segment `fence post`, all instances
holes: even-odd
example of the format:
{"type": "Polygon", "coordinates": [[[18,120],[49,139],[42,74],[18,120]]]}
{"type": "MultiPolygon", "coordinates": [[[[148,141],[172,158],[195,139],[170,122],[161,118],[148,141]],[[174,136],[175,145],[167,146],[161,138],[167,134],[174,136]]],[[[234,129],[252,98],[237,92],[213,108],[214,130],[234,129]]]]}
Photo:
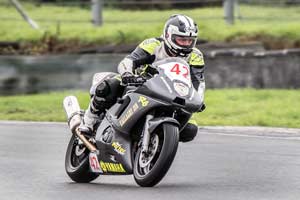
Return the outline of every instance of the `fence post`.
{"type": "Polygon", "coordinates": [[[13,4],[16,9],[20,14],[26,22],[28,22],[30,26],[34,29],[39,29],[39,28],[38,24],[27,15],[21,5],[17,0],[11,0],[9,1],[13,4]]]}
{"type": "Polygon", "coordinates": [[[234,12],[235,0],[225,0],[223,1],[224,15],[226,16],[224,16],[227,23],[232,25],[233,23],[234,25],[234,12]]]}
{"type": "Polygon", "coordinates": [[[101,26],[103,24],[102,17],[103,4],[102,0],[92,0],[92,21],[95,27],[96,26],[101,26]]]}

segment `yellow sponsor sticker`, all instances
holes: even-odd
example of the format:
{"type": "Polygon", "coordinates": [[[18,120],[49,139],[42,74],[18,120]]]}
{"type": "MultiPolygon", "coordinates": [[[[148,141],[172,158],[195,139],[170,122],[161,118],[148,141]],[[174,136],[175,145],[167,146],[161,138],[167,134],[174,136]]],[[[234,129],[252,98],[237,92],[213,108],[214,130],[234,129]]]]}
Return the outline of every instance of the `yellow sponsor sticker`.
{"type": "Polygon", "coordinates": [[[123,126],[128,120],[129,119],[131,118],[133,114],[137,111],[139,107],[137,103],[135,103],[131,108],[130,107],[124,116],[122,116],[122,117],[119,121],[120,125],[123,126]]]}
{"type": "Polygon", "coordinates": [[[117,142],[113,142],[112,145],[113,148],[114,146],[114,150],[118,153],[122,155],[124,155],[126,151],[121,145],[121,144],[117,142]]]}
{"type": "Polygon", "coordinates": [[[149,103],[148,99],[146,97],[142,96],[140,96],[138,102],[140,102],[143,107],[146,107],[149,103]]]}
{"type": "Polygon", "coordinates": [[[117,172],[122,173],[126,172],[122,165],[123,164],[117,163],[113,163],[100,161],[100,166],[103,172],[117,172]]]}

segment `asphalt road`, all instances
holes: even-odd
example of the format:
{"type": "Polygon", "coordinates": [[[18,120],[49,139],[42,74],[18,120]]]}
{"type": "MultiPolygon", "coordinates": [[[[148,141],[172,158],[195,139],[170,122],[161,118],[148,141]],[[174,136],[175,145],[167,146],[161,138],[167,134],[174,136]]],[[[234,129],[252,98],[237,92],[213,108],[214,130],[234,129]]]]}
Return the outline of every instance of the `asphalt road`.
{"type": "Polygon", "coordinates": [[[100,177],[90,184],[80,184],[74,183],[69,179],[64,170],[64,155],[70,134],[66,125],[62,124],[40,123],[24,123],[0,122],[0,200],[7,200],[40,200],[49,199],[53,200],[66,199],[78,200],[83,199],[121,200],[130,199],[165,199],[174,200],[179,199],[232,200],[236,199],[241,200],[279,200],[300,199],[300,129],[235,128],[231,127],[207,127],[201,128],[197,137],[194,141],[186,144],[180,144],[175,160],[169,172],[159,185],[153,188],[142,188],[136,185],[132,176],[104,176],[100,177]]]}

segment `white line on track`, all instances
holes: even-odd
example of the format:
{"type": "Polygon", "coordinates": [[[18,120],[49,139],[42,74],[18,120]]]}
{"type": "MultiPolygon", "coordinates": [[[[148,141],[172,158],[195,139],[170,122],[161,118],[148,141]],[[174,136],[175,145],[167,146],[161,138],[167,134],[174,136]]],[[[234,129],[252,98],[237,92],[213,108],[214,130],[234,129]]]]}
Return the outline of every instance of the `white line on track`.
{"type": "MultiPolygon", "coordinates": [[[[290,128],[284,128],[262,127],[251,127],[231,126],[203,126],[205,127],[200,127],[199,130],[198,135],[205,134],[207,135],[212,134],[226,136],[245,137],[273,139],[296,140],[300,140],[300,129],[290,128]]],[[[22,121],[4,121],[0,120],[0,126],[3,125],[59,125],[59,126],[63,125],[67,126],[67,122],[44,122],[22,121]]]]}
{"type": "Polygon", "coordinates": [[[211,134],[224,136],[239,137],[256,138],[272,139],[289,140],[299,140],[300,142],[300,135],[294,136],[296,137],[290,136],[276,136],[260,135],[251,135],[248,133],[243,134],[229,133],[212,132],[208,133],[209,132],[204,132],[197,135],[205,134],[206,135],[210,135],[211,134]]]}

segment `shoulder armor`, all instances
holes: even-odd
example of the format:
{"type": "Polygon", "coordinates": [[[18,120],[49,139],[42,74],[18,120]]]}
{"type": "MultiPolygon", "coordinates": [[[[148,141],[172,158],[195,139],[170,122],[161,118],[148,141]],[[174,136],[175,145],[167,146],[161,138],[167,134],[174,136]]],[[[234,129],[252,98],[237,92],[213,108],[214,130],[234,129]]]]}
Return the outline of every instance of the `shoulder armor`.
{"type": "Polygon", "coordinates": [[[205,65],[203,56],[202,52],[198,49],[197,48],[193,48],[193,50],[190,57],[189,62],[190,65],[195,66],[203,66],[205,65]]]}
{"type": "Polygon", "coordinates": [[[157,47],[160,46],[161,43],[162,42],[155,38],[149,38],[151,39],[147,39],[143,41],[143,42],[139,44],[139,47],[146,51],[147,52],[152,55],[157,47]]]}

